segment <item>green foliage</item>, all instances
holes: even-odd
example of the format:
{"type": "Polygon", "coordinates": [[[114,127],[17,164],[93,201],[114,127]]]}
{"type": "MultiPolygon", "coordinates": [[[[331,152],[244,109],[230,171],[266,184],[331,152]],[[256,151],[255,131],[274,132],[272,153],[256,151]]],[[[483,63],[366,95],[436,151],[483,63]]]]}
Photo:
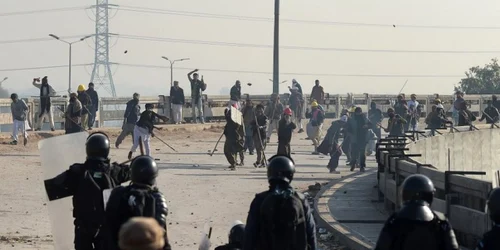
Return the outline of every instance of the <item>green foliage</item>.
{"type": "Polygon", "coordinates": [[[455,91],[459,90],[464,92],[467,94],[489,94],[500,93],[500,66],[496,58],[492,59],[491,63],[487,64],[483,67],[477,66],[470,68],[468,72],[465,72],[466,78],[461,79],[459,83],[459,87],[455,87],[455,91]]]}

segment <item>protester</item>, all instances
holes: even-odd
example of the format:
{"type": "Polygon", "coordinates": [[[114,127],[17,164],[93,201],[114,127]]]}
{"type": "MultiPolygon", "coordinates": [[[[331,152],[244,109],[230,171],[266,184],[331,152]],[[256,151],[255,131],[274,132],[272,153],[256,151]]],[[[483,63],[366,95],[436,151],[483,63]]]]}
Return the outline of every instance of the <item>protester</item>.
{"type": "Polygon", "coordinates": [[[318,155],[319,153],[317,149],[321,135],[322,131],[322,127],[324,119],[324,114],[318,107],[318,103],[314,101],[311,105],[311,110],[310,112],[306,111],[306,118],[310,118],[310,120],[307,126],[308,126],[308,136],[312,141],[314,146],[314,150],[312,154],[318,155]]]}
{"type": "Polygon", "coordinates": [[[303,91],[301,86],[300,84],[296,79],[292,79],[292,84],[291,88],[289,85],[289,89],[294,88],[292,87],[296,87],[297,88],[299,93],[303,95],[303,91]]]}
{"type": "Polygon", "coordinates": [[[90,97],[86,91],[84,85],[82,84],[83,85],[79,85],[77,91],[78,95],[78,99],[80,102],[82,106],[81,119],[81,125],[83,130],[85,130],[88,126],[89,113],[89,108],[92,104],[91,98],[90,97]]]}
{"type": "Polygon", "coordinates": [[[118,243],[121,250],[164,250],[165,242],[163,235],[165,234],[165,230],[161,228],[157,221],[151,218],[141,217],[134,217],[122,226],[119,232],[119,239],[118,243]]]}
{"type": "Polygon", "coordinates": [[[275,129],[278,130],[279,121],[284,111],[284,108],[281,102],[280,103],[280,98],[278,94],[272,94],[271,97],[270,101],[266,107],[264,112],[265,116],[269,119],[269,127],[267,131],[266,139],[268,144],[270,142],[270,138],[275,129]]]}
{"type": "Polygon", "coordinates": [[[298,133],[300,133],[304,132],[302,122],[303,113],[304,105],[304,99],[301,93],[299,92],[297,87],[292,87],[290,91],[291,91],[291,94],[289,98],[289,107],[291,110],[293,114],[292,116],[293,120],[292,121],[297,125],[299,129],[298,133]]]}
{"type": "Polygon", "coordinates": [[[394,109],[390,108],[387,111],[387,113],[389,118],[388,122],[388,126],[384,131],[388,133],[389,133],[388,137],[401,137],[405,135],[404,130],[404,125],[407,121],[402,117],[399,115],[395,113],[394,109]]]}
{"type": "Polygon", "coordinates": [[[241,98],[241,84],[239,80],[238,79],[235,83],[235,85],[231,88],[230,93],[230,99],[229,106],[237,105],[236,106],[237,110],[241,110],[241,102],[240,104],[241,98]]]}
{"type": "Polygon", "coordinates": [[[498,99],[496,95],[492,95],[492,104],[496,109],[500,109],[500,101],[498,101],[498,99]]]}
{"type": "Polygon", "coordinates": [[[202,92],[206,90],[207,85],[204,83],[203,76],[202,76],[201,80],[198,79],[199,75],[195,72],[198,72],[198,68],[188,73],[188,78],[191,84],[191,95],[192,101],[191,99],[192,111],[192,119],[193,119],[192,123],[197,123],[199,118],[201,123],[205,123],[205,121],[203,109],[204,109],[202,92]],[[198,109],[198,118],[196,115],[196,109],[198,109]]]}
{"type": "Polygon", "coordinates": [[[416,99],[416,95],[415,94],[411,94],[411,100],[407,102],[408,108],[408,113],[407,120],[409,121],[406,125],[405,131],[409,131],[411,128],[411,131],[417,131],[418,127],[418,123],[420,118],[421,110],[420,104],[419,103],[416,99]]]}
{"type": "Polygon", "coordinates": [[[453,104],[453,113],[452,115],[454,120],[454,124],[459,126],[460,122],[459,119],[461,111],[465,102],[464,97],[463,99],[464,93],[461,91],[457,91],[455,94],[455,100],[453,104]]]}
{"type": "Polygon", "coordinates": [[[11,112],[13,120],[13,141],[9,143],[12,145],[17,145],[18,141],[18,133],[20,129],[24,139],[23,142],[25,147],[28,141],[28,135],[25,127],[27,118],[28,107],[24,101],[24,100],[18,98],[18,95],[14,92],[11,96],[12,103],[11,104],[11,112]]]}
{"type": "Polygon", "coordinates": [[[280,120],[278,128],[278,150],[277,154],[280,155],[284,155],[290,157],[291,157],[291,150],[290,143],[292,138],[293,130],[297,128],[296,124],[292,122],[293,111],[289,108],[288,108],[284,110],[283,118],[280,120]]]}
{"type": "Polygon", "coordinates": [[[150,156],[150,139],[155,136],[153,130],[154,129],[162,130],[162,128],[154,126],[155,119],[160,119],[166,122],[170,119],[166,116],[160,115],[153,111],[154,105],[149,103],[145,105],[145,111],[141,113],[140,117],[138,121],[135,125],[133,133],[134,138],[134,142],[132,147],[128,155],[128,160],[132,159],[133,154],[136,150],[140,143],[144,142],[144,147],[146,155],[150,156]]]}
{"type": "Polygon", "coordinates": [[[181,122],[183,118],[183,106],[185,103],[185,97],[183,89],[179,87],[179,83],[178,81],[174,81],[174,86],[171,87],[170,92],[170,101],[172,106],[173,118],[174,124],[181,124],[181,122]]]}
{"type": "MultiPolygon", "coordinates": [[[[394,106],[394,110],[395,114],[399,115],[400,117],[407,118],[409,113],[408,112],[408,106],[406,101],[403,96],[403,95],[399,94],[397,98],[397,101],[394,106]]],[[[405,131],[409,130],[408,129],[407,130],[408,126],[404,127],[405,131]]]]}
{"type": "Polygon", "coordinates": [[[443,127],[448,121],[444,118],[441,115],[440,111],[438,111],[437,107],[438,106],[434,105],[432,106],[432,110],[427,116],[425,122],[430,130],[431,136],[435,136],[436,130],[443,127]]]}
{"type": "MultiPolygon", "coordinates": [[[[253,132],[252,131],[253,136],[254,144],[257,154],[257,159],[253,166],[256,168],[260,168],[265,167],[265,154],[264,152],[266,147],[267,141],[265,138],[266,134],[267,124],[268,117],[264,113],[264,108],[261,104],[257,105],[255,110],[256,114],[255,118],[251,125],[253,132]]],[[[276,123],[279,121],[275,121],[276,123]]],[[[272,122],[274,121],[269,121],[272,122]]]]}
{"type": "Polygon", "coordinates": [[[318,148],[319,152],[326,155],[330,154],[330,159],[328,163],[327,167],[330,173],[334,173],[338,174],[341,173],[336,170],[338,166],[339,160],[342,153],[341,145],[339,143],[339,139],[341,134],[341,130],[345,127],[348,121],[347,115],[343,115],[339,120],[333,121],[323,141],[318,148]]]}
{"type": "Polygon", "coordinates": [[[319,103],[317,104],[325,104],[325,95],[324,90],[322,86],[320,86],[320,82],[319,80],[315,80],[315,85],[312,89],[310,100],[311,102],[315,101],[319,103]]]}
{"type": "MultiPolygon", "coordinates": [[[[343,140],[341,146],[342,151],[346,156],[346,165],[349,165],[351,161],[351,146],[352,142],[350,134],[347,129],[346,126],[343,126],[342,130],[341,128],[341,133],[343,136],[343,140]]],[[[350,119],[352,119],[346,109],[344,109],[341,114],[341,119],[344,115],[346,118],[346,123],[348,123],[350,119]]]]}
{"type": "MultiPolygon", "coordinates": [[[[226,124],[224,128],[224,134],[226,138],[224,146],[224,153],[227,160],[230,165],[229,168],[231,170],[235,170],[237,163],[236,158],[238,153],[243,151],[244,143],[244,132],[243,127],[235,122],[231,118],[231,109],[227,108],[224,112],[225,117],[226,121],[226,124]]],[[[244,158],[241,158],[241,165],[243,165],[244,158]]]]}
{"type": "Polygon", "coordinates": [[[126,105],[126,109],[124,113],[124,119],[122,127],[122,131],[118,137],[115,143],[115,147],[119,149],[119,146],[128,135],[133,133],[135,126],[141,113],[140,110],[139,100],[140,96],[137,92],[133,94],[133,99],[128,101],[126,105]]]}
{"type": "Polygon", "coordinates": [[[255,112],[252,100],[248,97],[246,100],[244,108],[242,109],[242,113],[245,130],[245,140],[244,151],[248,150],[249,154],[253,156],[255,147],[254,148],[253,132],[251,124],[255,119],[255,112]]]}
{"type": "Polygon", "coordinates": [[[360,167],[360,171],[364,173],[366,166],[366,157],[365,152],[366,146],[368,142],[368,130],[372,125],[363,113],[361,107],[357,107],[354,114],[352,118],[348,120],[347,128],[346,129],[349,134],[351,138],[351,153],[350,170],[353,171],[358,166],[360,167]]]}
{"type": "Polygon", "coordinates": [[[95,123],[96,117],[96,112],[98,111],[99,107],[99,99],[98,94],[94,89],[94,83],[90,82],[88,85],[87,93],[90,97],[91,101],[90,105],[87,107],[89,111],[88,126],[88,127],[90,131],[93,127],[95,123]]]}
{"type": "Polygon", "coordinates": [[[56,91],[52,87],[52,86],[48,84],[48,77],[46,76],[42,78],[42,82],[40,85],[36,82],[40,82],[40,78],[33,79],[32,85],[40,89],[40,108],[36,130],[37,131],[41,130],[45,118],[47,118],[49,122],[51,130],[55,131],[53,116],[53,113],[51,107],[51,96],[56,96],[56,91]]]}
{"type": "Polygon", "coordinates": [[[441,116],[446,119],[446,110],[445,112],[444,107],[440,99],[436,99],[435,98],[434,103],[436,106],[436,110],[440,115],[441,116]]]}
{"type": "MultiPolygon", "coordinates": [[[[382,138],[381,135],[381,130],[380,125],[383,119],[383,115],[381,110],[377,107],[376,103],[372,101],[370,105],[370,109],[368,112],[368,119],[372,125],[371,129],[375,134],[378,139],[378,141],[382,138]]],[[[369,152],[371,152],[375,151],[375,146],[371,145],[373,146],[369,148],[369,152]]]]}
{"type": "Polygon", "coordinates": [[[269,163],[267,174],[269,186],[269,190],[261,193],[257,194],[251,203],[246,225],[245,230],[244,245],[243,249],[302,249],[317,250],[315,222],[312,212],[304,195],[294,190],[291,184],[295,171],[295,164],[291,158],[277,155],[269,159],[269,163]],[[280,205],[280,209],[275,208],[280,205]]]}
{"type": "Polygon", "coordinates": [[[481,118],[478,120],[481,122],[486,119],[486,123],[488,124],[492,124],[498,122],[500,115],[499,111],[498,110],[495,106],[492,105],[492,100],[488,100],[487,102],[487,106],[483,112],[483,114],[481,118]]]}
{"type": "Polygon", "coordinates": [[[467,105],[468,104],[464,101],[460,103],[458,107],[458,116],[459,114],[458,122],[458,126],[471,126],[472,124],[476,119],[476,118],[470,110],[468,110],[467,105]]]}
{"type": "Polygon", "coordinates": [[[78,99],[76,93],[71,93],[69,103],[66,110],[64,115],[65,121],[65,134],[76,133],[83,131],[83,129],[81,125],[81,119],[82,105],[78,99]]]}

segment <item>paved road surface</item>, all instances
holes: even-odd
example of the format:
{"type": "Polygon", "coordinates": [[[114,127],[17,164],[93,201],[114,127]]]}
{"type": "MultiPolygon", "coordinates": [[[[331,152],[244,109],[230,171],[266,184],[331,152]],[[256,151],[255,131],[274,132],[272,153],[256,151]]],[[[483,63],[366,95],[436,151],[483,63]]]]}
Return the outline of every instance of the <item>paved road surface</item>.
{"type": "MultiPolygon", "coordinates": [[[[222,153],[222,143],[219,147],[219,151],[211,158],[207,153],[212,148],[220,135],[219,131],[207,130],[202,132],[157,134],[181,153],[175,154],[157,140],[152,140],[152,150],[154,158],[159,158],[160,174],[158,181],[159,189],[165,193],[171,213],[168,218],[170,238],[175,249],[195,249],[201,237],[201,230],[207,222],[213,225],[213,244],[218,245],[226,241],[229,228],[234,220],[245,221],[250,203],[256,193],[267,189],[267,183],[265,169],[255,169],[252,165],[256,157],[247,155],[246,166],[233,171],[225,170],[228,165],[222,153]]],[[[2,179],[0,210],[0,249],[52,249],[49,224],[42,181],[38,151],[35,143],[31,142],[28,147],[18,146],[0,145],[0,175],[2,179]]],[[[295,159],[298,165],[296,177],[293,183],[296,187],[304,188],[316,182],[324,183],[341,176],[328,174],[325,167],[329,158],[311,155],[312,148],[310,140],[303,140],[305,134],[295,134],[292,144],[295,159]]],[[[112,159],[120,161],[125,159],[131,144],[129,136],[120,149],[112,149],[112,159]]],[[[269,158],[276,150],[276,135],[273,136],[266,153],[269,158]]],[[[113,143],[117,134],[111,133],[113,143]]]]}

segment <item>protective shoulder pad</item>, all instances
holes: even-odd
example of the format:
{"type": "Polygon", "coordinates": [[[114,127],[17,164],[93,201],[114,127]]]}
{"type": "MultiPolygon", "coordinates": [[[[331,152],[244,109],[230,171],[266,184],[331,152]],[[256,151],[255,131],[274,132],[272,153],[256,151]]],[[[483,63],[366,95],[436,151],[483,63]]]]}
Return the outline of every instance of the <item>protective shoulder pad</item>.
{"type": "Polygon", "coordinates": [[[83,164],[78,163],[71,165],[69,168],[69,169],[71,173],[72,174],[76,175],[81,174],[85,171],[85,165],[83,164]]]}

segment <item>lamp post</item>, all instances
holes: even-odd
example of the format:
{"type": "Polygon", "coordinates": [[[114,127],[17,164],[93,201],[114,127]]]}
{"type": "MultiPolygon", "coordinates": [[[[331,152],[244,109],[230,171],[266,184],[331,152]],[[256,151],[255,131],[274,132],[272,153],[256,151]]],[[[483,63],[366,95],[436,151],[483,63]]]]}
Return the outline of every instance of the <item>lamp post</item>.
{"type": "Polygon", "coordinates": [[[190,60],[190,58],[185,58],[173,60],[171,60],[165,56],[162,56],[162,58],[168,61],[169,61],[170,65],[171,73],[171,86],[173,86],[173,66],[175,62],[190,60]]]}
{"type": "Polygon", "coordinates": [[[2,83],[8,79],[8,77],[4,77],[0,82],[0,87],[2,83]]]}
{"type": "Polygon", "coordinates": [[[61,39],[60,37],[53,34],[49,34],[49,36],[55,39],[65,43],[69,45],[69,77],[68,90],[68,94],[71,94],[71,90],[72,74],[72,45],[75,43],[81,42],[88,38],[92,37],[94,35],[89,35],[81,38],[78,40],[71,42],[66,41],[61,39]]]}
{"type": "Polygon", "coordinates": [[[273,93],[278,94],[279,94],[279,41],[279,22],[280,4],[280,0],[275,0],[275,9],[274,30],[274,36],[273,57],[273,93]]]}

